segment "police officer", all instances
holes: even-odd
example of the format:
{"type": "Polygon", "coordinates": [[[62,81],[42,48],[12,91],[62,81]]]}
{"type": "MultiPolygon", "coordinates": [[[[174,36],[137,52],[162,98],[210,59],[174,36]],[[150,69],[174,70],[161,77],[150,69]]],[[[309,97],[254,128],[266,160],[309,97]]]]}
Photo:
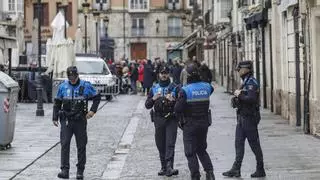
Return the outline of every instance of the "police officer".
{"type": "Polygon", "coordinates": [[[148,109],[154,108],[150,111],[151,119],[154,123],[155,129],[155,139],[156,145],[158,149],[161,163],[161,169],[158,173],[159,176],[167,176],[178,175],[178,170],[174,169],[174,156],[175,146],[177,134],[178,123],[174,114],[174,110],[175,98],[177,94],[176,85],[170,82],[169,73],[169,68],[164,66],[159,68],[159,83],[155,84],[152,88],[145,103],[145,107],[148,109]]]}
{"type": "Polygon", "coordinates": [[[233,177],[240,177],[241,173],[240,171],[242,162],[244,155],[245,141],[246,137],[252,150],[255,155],[257,163],[256,167],[256,171],[250,177],[264,177],[266,176],[264,168],[263,156],[258,133],[258,124],[260,120],[259,101],[259,85],[257,81],[253,76],[253,66],[251,61],[243,61],[238,64],[237,70],[243,81],[241,88],[235,91],[232,100],[232,106],[237,109],[237,124],[236,128],[235,141],[236,157],[232,167],[229,171],[223,173],[224,176],[233,177]]]}
{"type": "Polygon", "coordinates": [[[211,111],[209,110],[210,100],[210,96],[214,90],[212,86],[208,83],[200,81],[200,75],[199,70],[196,64],[190,64],[186,69],[188,74],[187,81],[187,85],[182,87],[182,89],[179,94],[175,107],[175,113],[179,114],[183,117],[180,122],[180,126],[183,130],[183,138],[185,155],[188,161],[188,165],[191,173],[191,180],[200,180],[198,157],[206,173],[206,180],[214,180],[215,178],[213,171],[213,166],[209,155],[206,150],[207,148],[207,136],[208,128],[211,124],[211,111]]]}
{"type": "Polygon", "coordinates": [[[53,123],[56,127],[59,125],[58,121],[58,117],[60,118],[61,132],[60,131],[61,153],[61,171],[58,175],[59,178],[65,179],[69,178],[69,172],[70,164],[69,166],[70,143],[72,136],[75,135],[78,156],[77,171],[76,179],[83,179],[83,174],[85,167],[86,159],[87,129],[87,120],[94,116],[96,112],[100,102],[101,97],[90,83],[79,79],[77,68],[75,66],[67,67],[67,72],[68,80],[64,81],[59,87],[56,98],[55,99],[53,111],[53,123]],[[88,100],[93,100],[93,103],[91,107],[89,112],[87,112],[88,100]]]}

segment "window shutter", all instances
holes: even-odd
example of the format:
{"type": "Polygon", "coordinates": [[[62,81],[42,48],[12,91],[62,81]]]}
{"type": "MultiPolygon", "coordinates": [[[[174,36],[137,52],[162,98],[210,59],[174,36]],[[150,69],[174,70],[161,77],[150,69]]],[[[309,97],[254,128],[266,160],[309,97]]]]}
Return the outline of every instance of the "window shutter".
{"type": "Polygon", "coordinates": [[[43,5],[42,3],[42,8],[43,6],[42,11],[42,17],[43,15],[42,25],[47,26],[49,26],[49,12],[48,3],[44,3],[43,5]]]}
{"type": "Polygon", "coordinates": [[[73,22],[72,19],[73,21],[72,14],[72,2],[68,4],[67,13],[67,20],[70,26],[72,26],[73,22]]]}

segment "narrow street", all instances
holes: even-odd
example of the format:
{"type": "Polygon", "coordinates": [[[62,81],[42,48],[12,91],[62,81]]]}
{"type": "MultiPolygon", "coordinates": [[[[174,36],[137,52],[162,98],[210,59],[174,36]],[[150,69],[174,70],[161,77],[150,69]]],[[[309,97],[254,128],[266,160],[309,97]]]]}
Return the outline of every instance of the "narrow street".
{"type": "MultiPolygon", "coordinates": [[[[184,180],[190,179],[186,159],[183,152],[182,131],[178,131],[175,160],[175,168],[179,169],[179,175],[171,178],[157,176],[160,165],[154,139],[154,127],[150,120],[148,111],[144,109],[144,103],[145,97],[124,95],[118,97],[100,110],[93,119],[88,122],[88,133],[89,139],[87,147],[87,163],[85,173],[85,179],[110,179],[133,180],[179,179],[184,180]]],[[[60,145],[53,147],[59,140],[59,129],[54,127],[51,122],[52,104],[45,104],[45,117],[39,118],[35,117],[36,104],[18,104],[18,112],[16,124],[15,138],[12,144],[13,148],[6,151],[0,151],[0,179],[3,180],[12,178],[22,180],[37,179],[41,180],[48,179],[57,179],[56,176],[59,171],[60,157],[60,145]],[[37,157],[39,159],[30,165],[37,157]]],[[[304,135],[302,131],[288,125],[286,120],[272,114],[267,110],[263,110],[260,128],[260,137],[265,159],[265,166],[268,180],[303,180],[320,179],[320,163],[316,160],[320,158],[320,140],[310,135],[304,135]]],[[[228,179],[222,177],[221,173],[231,167],[234,159],[234,146],[235,114],[229,103],[231,96],[224,93],[224,89],[218,87],[211,99],[211,107],[213,111],[213,125],[209,128],[208,141],[208,151],[211,156],[215,170],[216,179],[228,179]]],[[[255,159],[247,143],[246,152],[242,170],[242,179],[251,179],[250,175],[255,169],[255,159]]],[[[76,151],[74,139],[71,146],[70,171],[70,179],[75,179],[76,167],[76,151]]],[[[202,171],[202,180],[206,176],[202,171]]]]}

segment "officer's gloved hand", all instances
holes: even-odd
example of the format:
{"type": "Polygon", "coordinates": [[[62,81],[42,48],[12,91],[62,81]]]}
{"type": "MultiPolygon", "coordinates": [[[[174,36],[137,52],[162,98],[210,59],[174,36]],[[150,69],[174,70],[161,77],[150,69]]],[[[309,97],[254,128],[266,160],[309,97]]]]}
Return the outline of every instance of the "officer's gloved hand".
{"type": "Polygon", "coordinates": [[[95,113],[93,111],[89,111],[86,115],[86,119],[89,119],[93,117],[95,113]]]}
{"type": "Polygon", "coordinates": [[[53,125],[57,127],[58,127],[59,123],[58,120],[53,120],[53,125]]]}
{"type": "Polygon", "coordinates": [[[178,121],[178,127],[182,130],[183,130],[183,126],[184,124],[180,121],[178,121]]]}

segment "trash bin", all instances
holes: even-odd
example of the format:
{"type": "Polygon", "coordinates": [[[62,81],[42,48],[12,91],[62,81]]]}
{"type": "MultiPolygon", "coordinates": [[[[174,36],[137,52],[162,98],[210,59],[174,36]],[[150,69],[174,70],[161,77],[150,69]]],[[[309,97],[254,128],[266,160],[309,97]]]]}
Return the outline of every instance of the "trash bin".
{"type": "Polygon", "coordinates": [[[2,72],[0,72],[0,101],[2,105],[0,108],[0,148],[1,150],[10,148],[11,147],[11,143],[13,139],[15,127],[16,115],[16,106],[18,98],[19,88],[18,82],[14,81],[11,77],[6,74],[2,72]]]}

